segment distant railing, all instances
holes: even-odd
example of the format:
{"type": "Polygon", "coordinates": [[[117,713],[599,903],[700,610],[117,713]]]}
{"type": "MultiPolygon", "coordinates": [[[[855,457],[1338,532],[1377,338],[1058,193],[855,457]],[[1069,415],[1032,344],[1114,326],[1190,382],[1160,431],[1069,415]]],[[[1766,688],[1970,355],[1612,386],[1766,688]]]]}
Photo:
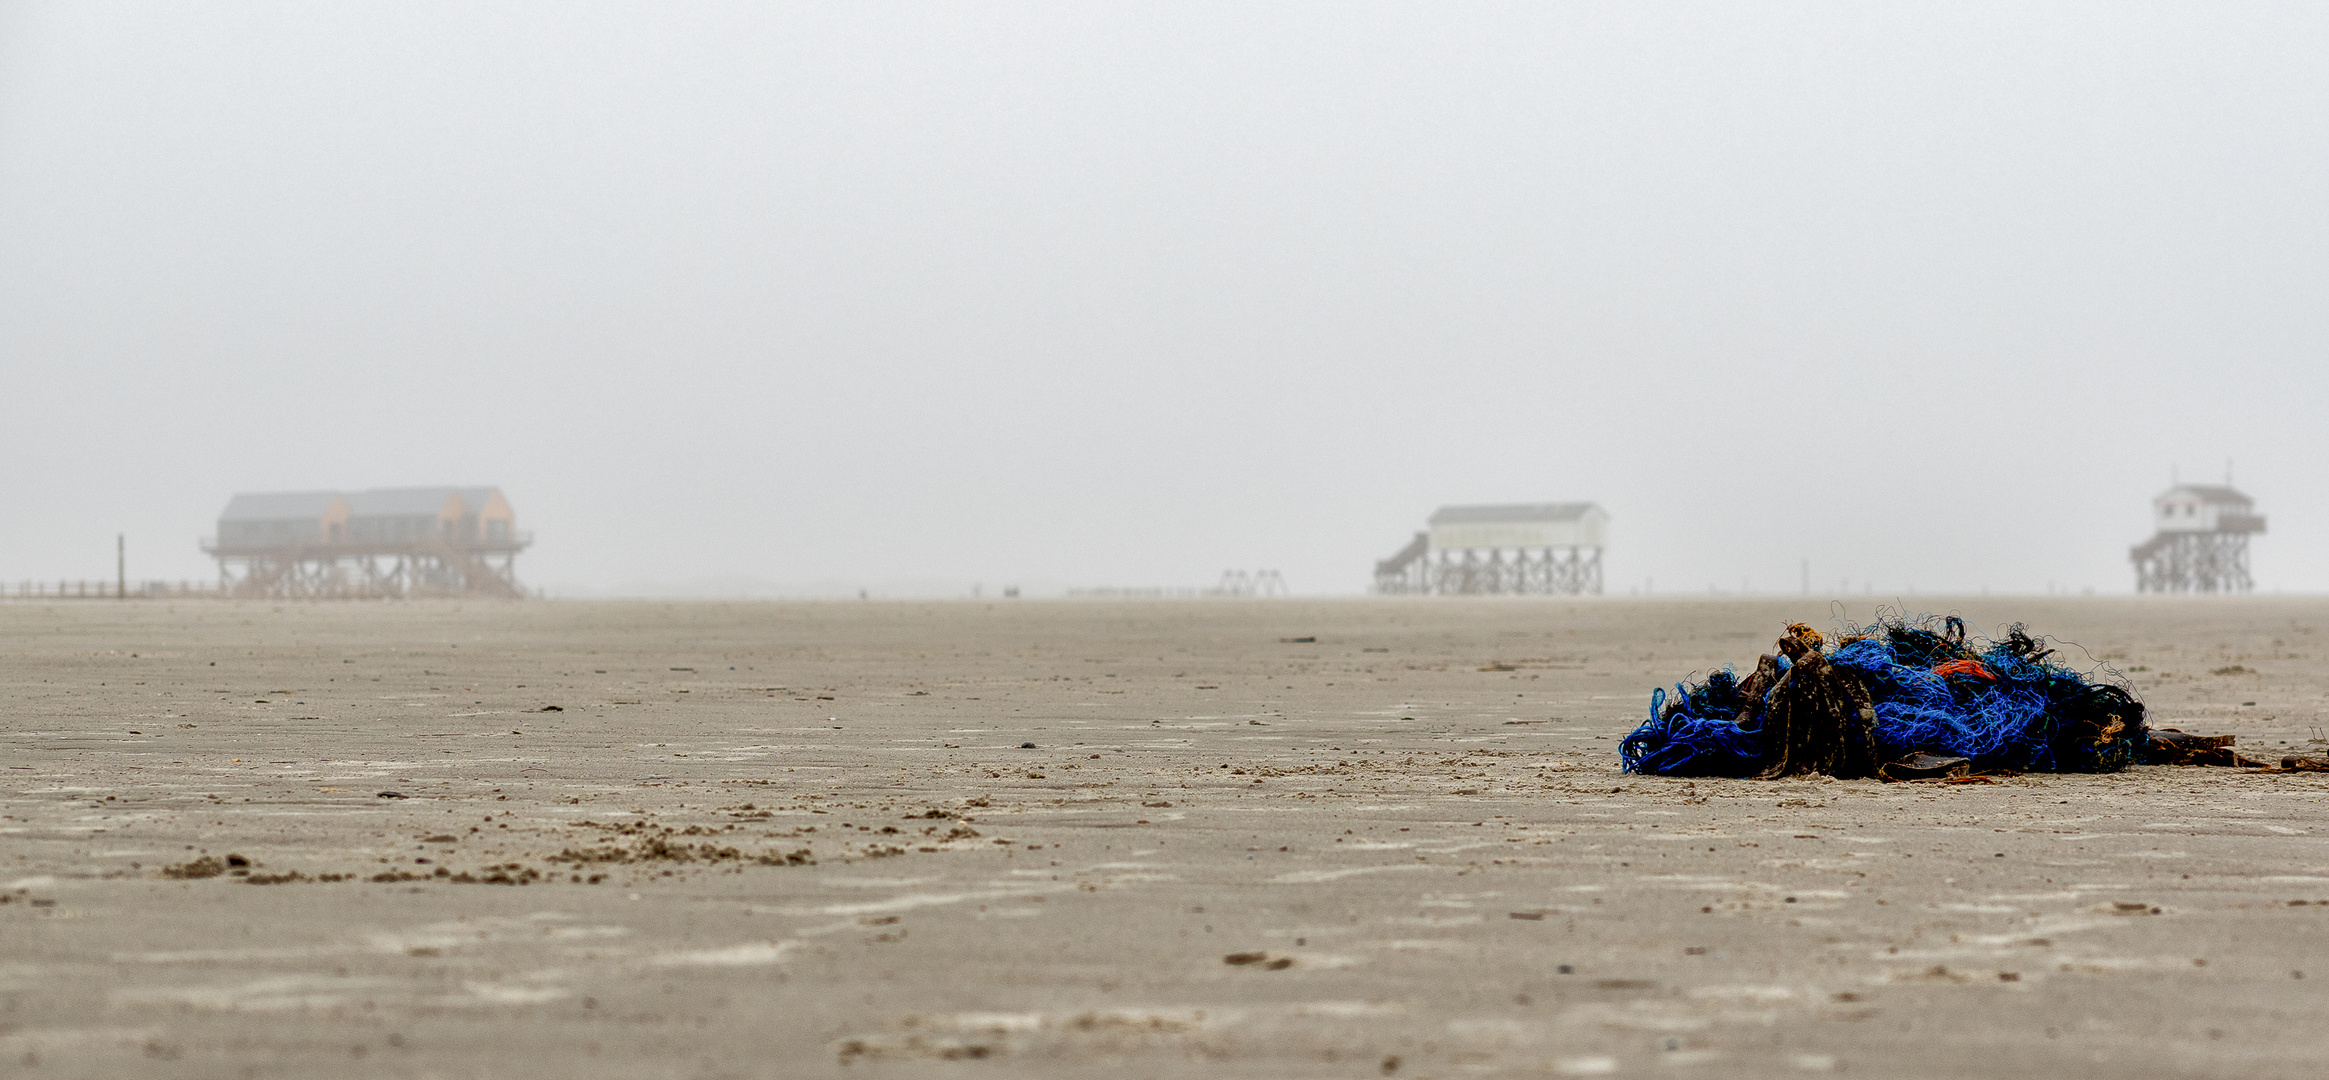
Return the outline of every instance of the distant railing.
{"type": "Polygon", "coordinates": [[[1163,599],[1194,598],[1207,595],[1206,590],[1195,587],[1072,587],[1067,590],[1068,597],[1086,599],[1163,599]]]}
{"type": "MultiPolygon", "coordinates": [[[[436,543],[441,538],[427,535],[390,538],[338,539],[328,541],[313,537],[255,543],[237,543],[231,551],[222,550],[217,535],[199,537],[199,548],[206,553],[233,557],[303,550],[327,552],[333,549],[355,548],[373,550],[406,548],[436,543]]],[[[497,538],[481,534],[464,539],[445,537],[463,549],[505,552],[530,547],[535,539],[532,530],[516,530],[497,538]]]]}
{"type": "Polygon", "coordinates": [[[175,582],[156,580],[128,583],[125,590],[118,580],[90,579],[61,579],[54,581],[21,580],[16,582],[0,581],[0,599],[149,599],[216,598],[226,595],[216,583],[184,580],[175,582]]]}
{"type": "Polygon", "coordinates": [[[1280,572],[1275,570],[1225,570],[1218,584],[1210,588],[1165,586],[1145,587],[1071,587],[1067,592],[1068,597],[1082,599],[1164,599],[1245,597],[1283,597],[1291,594],[1280,572]]]}

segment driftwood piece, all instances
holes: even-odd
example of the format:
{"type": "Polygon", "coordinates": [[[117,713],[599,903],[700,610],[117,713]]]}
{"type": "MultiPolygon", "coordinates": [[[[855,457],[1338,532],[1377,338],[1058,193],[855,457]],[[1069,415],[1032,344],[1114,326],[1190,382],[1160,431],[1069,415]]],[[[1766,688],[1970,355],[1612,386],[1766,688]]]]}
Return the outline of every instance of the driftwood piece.
{"type": "Polygon", "coordinates": [[[2186,733],[2170,728],[2155,728],[2150,730],[2145,762],[2151,764],[2166,765],[2250,767],[2267,767],[2266,763],[2247,758],[2231,749],[2237,737],[2232,735],[2201,736],[2186,733]]]}
{"type": "Polygon", "coordinates": [[[1765,710],[1766,701],[1774,685],[1781,680],[1782,673],[1779,658],[1773,655],[1763,655],[1759,659],[1756,669],[1740,684],[1739,693],[1743,703],[1732,721],[1742,729],[1755,730],[1765,710]]]}
{"type": "MultiPolygon", "coordinates": [[[[1757,778],[1770,779],[1816,773],[1846,779],[1875,775],[1874,708],[1867,690],[1856,677],[1831,665],[1817,649],[1817,637],[1813,634],[1810,645],[1771,688],[1762,723],[1771,756],[1757,778]]],[[[1783,651],[1797,637],[1792,634],[1781,642],[1783,651]]]]}
{"type": "Polygon", "coordinates": [[[1878,778],[1888,782],[1916,780],[1963,778],[1969,776],[1972,764],[1969,758],[1920,751],[1878,767],[1878,778]]]}

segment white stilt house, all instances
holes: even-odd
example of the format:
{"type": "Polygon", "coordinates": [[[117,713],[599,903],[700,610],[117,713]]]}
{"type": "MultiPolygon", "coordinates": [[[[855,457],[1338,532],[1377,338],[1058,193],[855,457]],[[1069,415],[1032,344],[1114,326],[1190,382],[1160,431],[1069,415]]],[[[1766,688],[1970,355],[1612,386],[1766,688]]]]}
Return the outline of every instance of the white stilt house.
{"type": "Polygon", "coordinates": [[[1608,514],[1592,502],[1453,506],[1441,507],[1401,552],[1376,564],[1375,591],[1382,594],[1486,594],[1599,595],[1603,589],[1602,557],[1608,514]]]}
{"type": "Polygon", "coordinates": [[[2153,499],[2155,536],[2129,550],[2140,593],[2246,593],[2253,589],[2248,550],[2249,536],[2265,532],[2265,517],[2255,512],[2252,499],[2227,485],[2178,484],[2153,499]]]}

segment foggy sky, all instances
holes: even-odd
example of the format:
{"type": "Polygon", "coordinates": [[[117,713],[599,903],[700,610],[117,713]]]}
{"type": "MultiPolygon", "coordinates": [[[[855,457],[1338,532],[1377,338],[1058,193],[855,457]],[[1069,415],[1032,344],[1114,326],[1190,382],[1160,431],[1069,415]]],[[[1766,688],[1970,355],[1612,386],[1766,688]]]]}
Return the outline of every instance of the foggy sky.
{"type": "Polygon", "coordinates": [[[234,491],[498,483],[539,542],[518,564],[528,583],[601,589],[738,574],[780,583],[1207,584],[1225,568],[1280,568],[1299,592],[1351,592],[1443,502],[1595,499],[1610,510],[1609,589],[1794,591],[1806,557],[1820,591],[2131,589],[2126,555],[2169,477],[2237,481],[2272,519],[2254,550],[2259,589],[2329,590],[2329,364],[2328,9],[2316,4],[1627,4],[487,5],[402,3],[0,6],[0,579],[111,576],[113,535],[128,533],[134,578],[214,575],[195,545],[234,491]]]}

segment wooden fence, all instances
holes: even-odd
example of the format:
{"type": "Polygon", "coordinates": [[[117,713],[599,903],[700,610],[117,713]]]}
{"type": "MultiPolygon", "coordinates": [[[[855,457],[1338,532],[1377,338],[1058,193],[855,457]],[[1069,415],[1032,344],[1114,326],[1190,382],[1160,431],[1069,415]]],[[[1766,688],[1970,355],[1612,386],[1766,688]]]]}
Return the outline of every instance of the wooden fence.
{"type": "Polygon", "coordinates": [[[129,583],[125,590],[117,580],[93,579],[61,579],[53,581],[22,580],[15,582],[0,581],[0,599],[151,599],[216,598],[224,595],[216,582],[176,581],[146,581],[129,583]]]}

